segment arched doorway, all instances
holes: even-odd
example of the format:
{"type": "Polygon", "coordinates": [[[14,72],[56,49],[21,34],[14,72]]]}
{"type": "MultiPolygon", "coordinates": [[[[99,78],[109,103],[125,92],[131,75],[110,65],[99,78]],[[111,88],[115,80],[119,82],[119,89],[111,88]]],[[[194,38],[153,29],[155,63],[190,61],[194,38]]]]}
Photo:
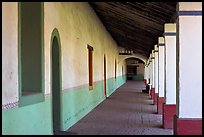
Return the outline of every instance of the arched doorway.
{"type": "Polygon", "coordinates": [[[143,82],[144,78],[144,69],[145,61],[144,63],[141,59],[133,57],[129,57],[131,58],[124,59],[126,60],[127,76],[127,80],[137,80],[141,81],[142,80],[143,82]]]}
{"type": "Polygon", "coordinates": [[[107,97],[106,88],[106,58],[104,53],[104,89],[105,99],[107,97]]]}
{"type": "Polygon", "coordinates": [[[51,45],[51,82],[52,100],[52,114],[53,130],[54,134],[59,131],[60,131],[61,119],[61,84],[61,50],[59,34],[57,30],[58,29],[54,29],[53,34],[52,32],[51,45]]]}

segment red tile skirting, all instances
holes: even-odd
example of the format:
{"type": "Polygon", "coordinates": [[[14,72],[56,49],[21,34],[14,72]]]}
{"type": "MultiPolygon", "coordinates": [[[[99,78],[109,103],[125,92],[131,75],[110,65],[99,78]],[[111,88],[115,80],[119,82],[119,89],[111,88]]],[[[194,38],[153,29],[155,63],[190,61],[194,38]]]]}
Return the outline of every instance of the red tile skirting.
{"type": "Polygon", "coordinates": [[[174,116],[176,113],[176,104],[165,104],[164,102],[163,107],[163,116],[162,114],[163,118],[163,128],[168,129],[173,129],[173,124],[174,116]]]}
{"type": "Polygon", "coordinates": [[[165,98],[163,97],[159,97],[158,95],[157,100],[157,114],[163,114],[163,103],[165,103],[165,98]]]}
{"type": "Polygon", "coordinates": [[[154,105],[157,105],[157,101],[158,93],[154,93],[154,96],[153,101],[154,105]]]}
{"type": "Polygon", "coordinates": [[[174,116],[174,135],[202,135],[202,118],[198,119],[200,118],[178,118],[175,114],[174,116]]]}
{"type": "Polygon", "coordinates": [[[19,103],[19,101],[15,101],[17,102],[11,102],[7,104],[2,105],[2,110],[7,110],[13,108],[18,107],[19,103]]]}

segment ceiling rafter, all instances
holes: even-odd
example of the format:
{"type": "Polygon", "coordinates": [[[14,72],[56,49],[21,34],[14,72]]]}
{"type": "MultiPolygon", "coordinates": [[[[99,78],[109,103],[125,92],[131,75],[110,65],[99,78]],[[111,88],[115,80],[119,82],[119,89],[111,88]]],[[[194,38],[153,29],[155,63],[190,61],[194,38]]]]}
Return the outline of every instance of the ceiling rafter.
{"type": "Polygon", "coordinates": [[[119,46],[129,49],[133,50],[134,52],[142,55],[148,57],[154,47],[154,45],[158,43],[158,37],[162,36],[164,29],[164,23],[172,22],[173,15],[175,15],[176,7],[176,2],[90,2],[90,4],[108,31],[119,46]]]}

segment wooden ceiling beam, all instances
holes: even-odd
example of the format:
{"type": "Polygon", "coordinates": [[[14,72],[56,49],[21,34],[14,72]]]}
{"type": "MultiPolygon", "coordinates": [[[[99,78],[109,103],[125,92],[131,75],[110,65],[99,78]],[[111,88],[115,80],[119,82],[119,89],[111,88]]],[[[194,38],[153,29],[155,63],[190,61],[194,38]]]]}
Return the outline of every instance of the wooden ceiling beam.
{"type": "Polygon", "coordinates": [[[158,37],[162,36],[164,29],[164,23],[173,21],[172,17],[175,13],[176,9],[176,2],[90,2],[90,4],[106,28],[118,45],[127,48],[131,49],[140,54],[144,55],[148,57],[152,49],[154,49],[154,45],[158,43],[158,37]]]}

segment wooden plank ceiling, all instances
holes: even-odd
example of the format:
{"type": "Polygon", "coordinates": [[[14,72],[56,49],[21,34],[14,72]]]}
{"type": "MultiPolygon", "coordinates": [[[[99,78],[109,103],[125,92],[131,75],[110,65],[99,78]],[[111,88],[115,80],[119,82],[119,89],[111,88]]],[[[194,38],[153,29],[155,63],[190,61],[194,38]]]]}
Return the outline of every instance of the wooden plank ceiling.
{"type": "Polygon", "coordinates": [[[164,31],[164,23],[169,23],[174,21],[174,16],[176,12],[176,2],[88,2],[92,7],[106,28],[112,36],[119,46],[123,47],[127,49],[132,50],[136,53],[140,54],[148,58],[153,48],[154,50],[154,45],[158,43],[158,37],[162,36],[164,31]]]}

